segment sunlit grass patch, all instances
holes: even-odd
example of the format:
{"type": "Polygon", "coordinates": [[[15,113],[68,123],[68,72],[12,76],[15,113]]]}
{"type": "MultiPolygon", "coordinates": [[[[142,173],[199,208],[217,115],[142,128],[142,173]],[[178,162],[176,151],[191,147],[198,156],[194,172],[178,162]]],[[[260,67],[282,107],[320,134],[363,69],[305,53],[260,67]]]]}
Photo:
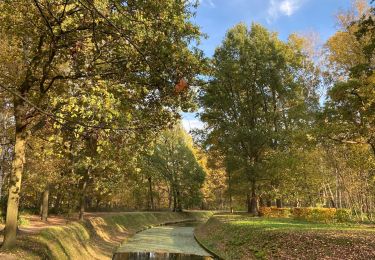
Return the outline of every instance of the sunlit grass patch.
{"type": "Polygon", "coordinates": [[[321,223],[317,222],[317,223],[300,220],[296,220],[288,218],[270,218],[250,217],[241,215],[233,216],[221,215],[217,217],[224,223],[228,222],[234,226],[250,226],[253,228],[259,228],[273,230],[284,230],[282,229],[291,230],[360,230],[375,231],[375,225],[373,228],[369,228],[369,226],[357,224],[349,223],[321,223]]]}
{"type": "MultiPolygon", "coordinates": [[[[375,226],[362,225],[358,224],[324,223],[315,223],[285,218],[265,218],[255,217],[244,214],[236,214],[232,215],[224,214],[219,214],[210,219],[207,224],[198,228],[196,232],[197,238],[208,247],[226,259],[264,259],[283,258],[287,256],[303,259],[308,259],[309,256],[313,256],[317,257],[326,256],[343,259],[347,255],[352,255],[360,250],[361,255],[368,257],[375,257],[375,241],[374,236],[375,226]]],[[[316,259],[313,257],[309,259],[316,259]]]]}

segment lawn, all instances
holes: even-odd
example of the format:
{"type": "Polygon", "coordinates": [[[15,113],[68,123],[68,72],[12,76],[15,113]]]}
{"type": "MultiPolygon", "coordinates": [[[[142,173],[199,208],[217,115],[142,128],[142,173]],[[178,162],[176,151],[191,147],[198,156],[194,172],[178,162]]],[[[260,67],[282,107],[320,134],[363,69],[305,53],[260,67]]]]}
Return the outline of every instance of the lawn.
{"type": "Polygon", "coordinates": [[[200,242],[217,254],[223,258],[228,259],[375,259],[375,226],[371,225],[347,224],[335,224],[313,223],[284,218],[285,219],[264,218],[254,217],[244,214],[220,214],[213,217],[204,225],[197,228],[196,235],[200,242]]]}

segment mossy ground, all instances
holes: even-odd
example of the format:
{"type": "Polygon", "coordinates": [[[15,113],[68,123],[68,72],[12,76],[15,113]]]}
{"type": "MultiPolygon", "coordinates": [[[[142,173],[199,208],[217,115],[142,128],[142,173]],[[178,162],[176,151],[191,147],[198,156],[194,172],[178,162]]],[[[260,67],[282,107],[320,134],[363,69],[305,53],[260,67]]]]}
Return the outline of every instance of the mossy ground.
{"type": "Polygon", "coordinates": [[[15,248],[2,254],[10,259],[57,259],[61,260],[68,259],[110,259],[118,246],[128,237],[141,230],[154,226],[166,223],[203,218],[207,218],[213,213],[207,212],[200,212],[185,212],[181,213],[167,212],[135,212],[123,213],[93,214],[81,222],[73,221],[65,225],[53,226],[45,228],[33,234],[25,232],[20,232],[17,244],[15,248]]]}
{"type": "Polygon", "coordinates": [[[250,216],[246,214],[219,214],[211,218],[206,224],[199,227],[196,231],[196,236],[205,246],[225,259],[375,259],[375,226],[370,225],[313,223],[284,218],[285,219],[260,218],[250,216]]]}

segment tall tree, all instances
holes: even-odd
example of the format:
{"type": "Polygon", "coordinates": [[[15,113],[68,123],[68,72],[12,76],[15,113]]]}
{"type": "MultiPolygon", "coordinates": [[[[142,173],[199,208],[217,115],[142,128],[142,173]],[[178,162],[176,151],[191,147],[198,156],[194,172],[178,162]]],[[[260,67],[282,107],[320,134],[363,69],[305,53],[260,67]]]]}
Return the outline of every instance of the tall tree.
{"type": "Polygon", "coordinates": [[[163,133],[155,144],[150,160],[157,171],[168,183],[170,187],[171,196],[173,200],[173,211],[180,211],[184,208],[196,205],[200,205],[201,199],[201,190],[205,177],[205,173],[196,156],[191,137],[183,130],[181,126],[176,126],[174,129],[167,130],[163,133]]]}
{"type": "Polygon", "coordinates": [[[217,48],[213,59],[212,78],[211,82],[203,89],[201,99],[204,110],[201,114],[202,120],[207,123],[207,131],[209,131],[208,142],[217,147],[232,162],[232,172],[241,172],[247,179],[248,211],[255,214],[257,210],[257,197],[256,193],[257,183],[265,177],[258,169],[269,149],[278,149],[287,145],[287,133],[300,124],[306,124],[308,120],[302,118],[299,111],[306,112],[316,103],[315,87],[317,82],[311,75],[311,69],[308,60],[295,36],[291,37],[289,42],[285,43],[278,39],[276,34],[268,32],[265,28],[255,23],[249,29],[245,24],[240,24],[229,30],[221,46],[217,48]]]}
{"type": "MultiPolygon", "coordinates": [[[[76,88],[89,90],[88,86],[100,86],[102,81],[110,82],[112,93],[122,97],[122,102],[126,102],[137,110],[153,111],[154,125],[164,124],[176,117],[179,107],[189,108],[189,91],[175,91],[175,84],[179,82],[193,83],[195,75],[199,72],[201,64],[201,53],[195,49],[191,51],[190,45],[200,37],[200,31],[189,20],[192,15],[190,3],[183,1],[127,1],[119,0],[97,1],[75,0],[59,1],[34,0],[36,1],[15,0],[17,1],[1,1],[0,6],[0,36],[2,48],[0,58],[0,87],[12,95],[15,125],[15,143],[14,154],[3,247],[11,247],[15,244],[19,198],[24,165],[27,139],[41,122],[67,123],[54,113],[56,108],[51,101],[53,97],[65,97],[76,88]]],[[[74,120],[69,126],[76,128],[89,126],[74,120]]],[[[89,127],[94,128],[114,127],[98,123],[89,127]]],[[[120,125],[128,129],[134,126],[120,125]]]]}
{"type": "MultiPolygon", "coordinates": [[[[368,145],[375,156],[375,88],[373,39],[374,39],[373,29],[371,22],[374,17],[371,10],[367,5],[357,5],[352,10],[340,15],[341,28],[326,43],[328,67],[328,74],[332,80],[332,84],[329,88],[328,93],[324,116],[327,131],[326,135],[331,139],[339,142],[351,144],[368,145]],[[336,75],[335,71],[340,71],[339,77],[336,75]]],[[[362,4],[363,1],[356,1],[362,4]]]]}

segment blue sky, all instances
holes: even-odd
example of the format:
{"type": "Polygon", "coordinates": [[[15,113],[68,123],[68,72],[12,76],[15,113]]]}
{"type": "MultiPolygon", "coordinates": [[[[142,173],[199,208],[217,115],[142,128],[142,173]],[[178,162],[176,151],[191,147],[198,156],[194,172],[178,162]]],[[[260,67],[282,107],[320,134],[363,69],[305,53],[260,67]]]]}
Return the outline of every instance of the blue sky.
{"type": "MultiPolygon", "coordinates": [[[[341,10],[346,10],[351,7],[352,0],[200,0],[200,4],[196,12],[196,17],[193,19],[196,24],[200,26],[202,31],[208,35],[209,39],[203,39],[200,48],[204,51],[207,56],[211,57],[216,47],[220,44],[224,37],[227,30],[240,22],[248,24],[255,22],[262,24],[270,30],[279,33],[279,37],[284,40],[292,33],[313,33],[317,35],[320,43],[324,43],[337,29],[335,15],[341,10]]],[[[183,113],[183,124],[186,130],[197,127],[201,127],[202,123],[196,118],[194,113],[183,113]]]]}

